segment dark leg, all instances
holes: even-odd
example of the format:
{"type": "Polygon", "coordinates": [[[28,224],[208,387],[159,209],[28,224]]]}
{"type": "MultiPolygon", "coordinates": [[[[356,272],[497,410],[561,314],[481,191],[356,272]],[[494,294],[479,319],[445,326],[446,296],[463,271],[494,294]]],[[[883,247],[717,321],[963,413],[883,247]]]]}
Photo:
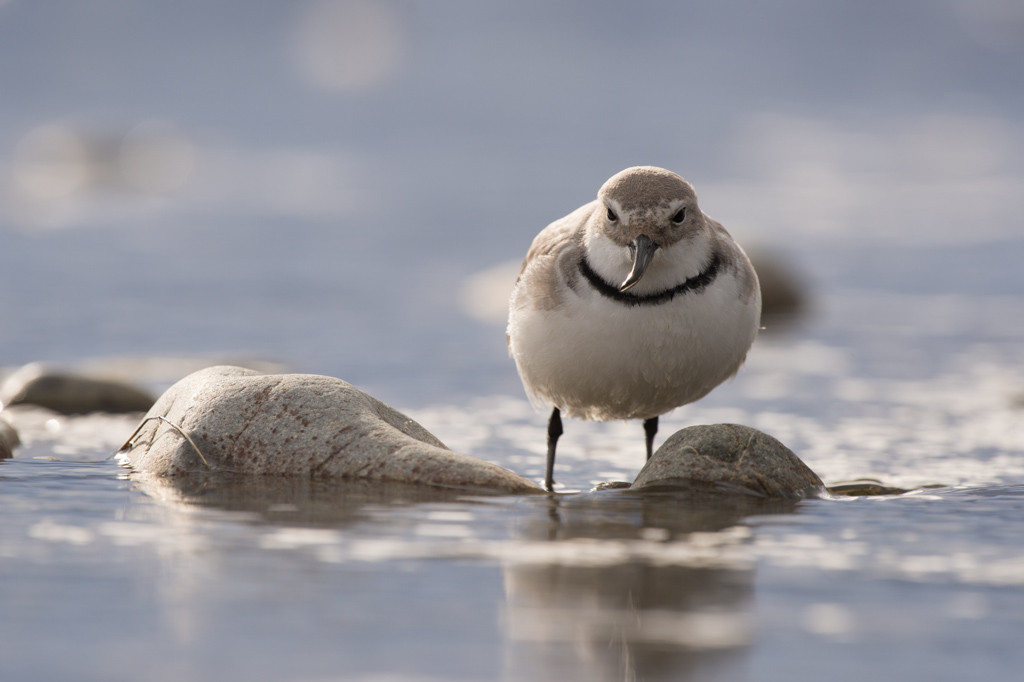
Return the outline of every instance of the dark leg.
{"type": "Polygon", "coordinates": [[[646,438],[646,446],[647,460],[649,460],[653,453],[653,444],[654,438],[658,430],[659,418],[660,417],[656,416],[655,417],[645,420],[643,424],[646,438]]]}
{"type": "Polygon", "coordinates": [[[549,420],[547,442],[547,457],[545,483],[545,487],[548,492],[553,492],[553,470],[555,457],[555,453],[557,442],[563,431],[559,408],[555,407],[552,412],[549,420]]]}

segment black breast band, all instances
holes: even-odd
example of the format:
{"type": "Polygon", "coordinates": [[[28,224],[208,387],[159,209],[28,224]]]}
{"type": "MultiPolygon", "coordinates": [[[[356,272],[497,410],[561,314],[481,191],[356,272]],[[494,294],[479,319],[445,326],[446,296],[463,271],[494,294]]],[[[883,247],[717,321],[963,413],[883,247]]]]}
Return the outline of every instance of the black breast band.
{"type": "Polygon", "coordinates": [[[585,255],[580,264],[580,272],[601,295],[629,306],[650,305],[657,305],[669,302],[677,295],[683,295],[690,292],[700,292],[714,281],[721,267],[721,259],[717,251],[713,251],[709,263],[696,275],[669,289],[641,295],[620,291],[619,287],[610,283],[605,280],[593,270],[585,255]]]}

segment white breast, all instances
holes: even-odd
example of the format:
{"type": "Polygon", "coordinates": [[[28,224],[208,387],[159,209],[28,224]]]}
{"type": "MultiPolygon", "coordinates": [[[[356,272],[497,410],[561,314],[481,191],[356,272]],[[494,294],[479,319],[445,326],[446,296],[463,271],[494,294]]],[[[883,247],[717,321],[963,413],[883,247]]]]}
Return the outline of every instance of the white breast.
{"type": "MultiPolygon", "coordinates": [[[[510,350],[531,398],[560,408],[567,416],[596,420],[650,418],[699,399],[737,371],[757,333],[760,310],[759,295],[743,300],[740,284],[732,270],[724,269],[705,290],[678,295],[672,301],[658,305],[628,306],[599,294],[583,279],[564,294],[559,305],[545,310],[528,304],[528,297],[514,297],[509,323],[510,350]]],[[[648,275],[636,287],[665,287],[653,261],[648,275]]],[[[607,262],[604,254],[598,254],[592,264],[597,271],[630,266],[607,262]]],[[[530,278],[524,276],[517,287],[530,287],[530,278]]]]}

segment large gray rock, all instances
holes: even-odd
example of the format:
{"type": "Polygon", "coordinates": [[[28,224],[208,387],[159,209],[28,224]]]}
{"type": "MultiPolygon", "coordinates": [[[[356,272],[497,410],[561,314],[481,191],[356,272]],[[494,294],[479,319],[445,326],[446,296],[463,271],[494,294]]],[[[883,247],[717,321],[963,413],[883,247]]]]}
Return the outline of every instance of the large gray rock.
{"type": "Polygon", "coordinates": [[[94,412],[123,413],[147,411],[153,404],[155,398],[141,389],[126,383],[101,379],[55,370],[38,363],[33,363],[20,368],[9,376],[0,387],[0,405],[7,406],[22,404],[39,406],[64,414],[78,414],[94,412]]]}
{"type": "Polygon", "coordinates": [[[238,367],[220,366],[195,372],[175,384],[158,400],[122,453],[122,460],[137,470],[173,477],[208,471],[335,479],[389,481],[518,493],[541,492],[538,485],[494,464],[452,452],[418,423],[340,379],[314,375],[290,374],[265,375],[238,367]]]}
{"type": "Polygon", "coordinates": [[[818,495],[826,491],[822,482],[791,450],[774,438],[751,427],[729,424],[690,426],[673,434],[655,453],[638,475],[631,487],[635,490],[670,489],[709,489],[724,492],[735,492],[769,498],[792,498],[818,495]]]}

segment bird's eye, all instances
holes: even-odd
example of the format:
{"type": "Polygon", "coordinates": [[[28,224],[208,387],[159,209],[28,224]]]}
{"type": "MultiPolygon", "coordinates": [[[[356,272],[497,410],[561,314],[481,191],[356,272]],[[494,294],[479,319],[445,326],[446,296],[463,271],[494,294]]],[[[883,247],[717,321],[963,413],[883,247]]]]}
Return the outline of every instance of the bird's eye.
{"type": "Polygon", "coordinates": [[[610,208],[608,208],[607,211],[607,219],[612,222],[614,222],[617,220],[617,216],[615,212],[610,208]]]}
{"type": "Polygon", "coordinates": [[[678,224],[682,223],[685,217],[685,208],[681,208],[677,213],[673,215],[671,219],[674,223],[678,224]]]}

